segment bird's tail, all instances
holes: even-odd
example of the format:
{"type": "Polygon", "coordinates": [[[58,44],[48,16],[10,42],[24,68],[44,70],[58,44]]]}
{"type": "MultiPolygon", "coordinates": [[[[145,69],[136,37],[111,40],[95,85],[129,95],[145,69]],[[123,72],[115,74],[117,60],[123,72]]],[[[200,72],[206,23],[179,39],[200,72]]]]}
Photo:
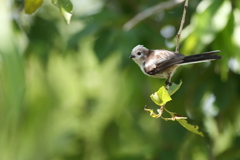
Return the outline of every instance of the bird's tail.
{"type": "Polygon", "coordinates": [[[215,53],[218,53],[222,51],[219,50],[215,50],[217,51],[204,52],[204,53],[192,55],[184,57],[183,62],[181,64],[183,65],[193,63],[197,63],[209,61],[214,60],[221,59],[221,56],[219,55],[215,55],[215,53]]]}

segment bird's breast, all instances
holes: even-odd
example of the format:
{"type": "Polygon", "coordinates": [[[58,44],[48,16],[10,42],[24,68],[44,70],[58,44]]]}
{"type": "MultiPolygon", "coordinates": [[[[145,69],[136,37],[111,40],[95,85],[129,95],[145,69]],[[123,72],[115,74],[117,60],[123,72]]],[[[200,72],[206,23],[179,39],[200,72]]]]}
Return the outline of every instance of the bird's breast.
{"type": "Polygon", "coordinates": [[[140,67],[143,73],[148,76],[155,78],[160,78],[161,79],[169,77],[168,76],[168,72],[163,72],[155,74],[154,75],[150,74],[145,71],[144,67],[140,67]]]}

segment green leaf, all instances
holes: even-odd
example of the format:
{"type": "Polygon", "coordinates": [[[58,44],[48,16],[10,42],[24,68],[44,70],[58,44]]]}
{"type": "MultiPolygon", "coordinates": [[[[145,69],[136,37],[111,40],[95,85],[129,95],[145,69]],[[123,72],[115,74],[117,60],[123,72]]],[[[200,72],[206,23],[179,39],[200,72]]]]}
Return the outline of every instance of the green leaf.
{"type": "Polygon", "coordinates": [[[172,117],[176,120],[184,127],[188,130],[203,137],[204,137],[203,133],[197,130],[200,128],[196,125],[192,125],[187,122],[187,120],[183,119],[182,116],[179,115],[173,112],[171,112],[165,109],[172,117]]]}
{"type": "Polygon", "coordinates": [[[26,14],[31,14],[35,12],[42,4],[43,2],[43,0],[25,0],[25,4],[24,9],[26,14]]]}
{"type": "Polygon", "coordinates": [[[96,36],[97,37],[98,37],[95,41],[94,45],[94,49],[95,53],[97,53],[96,55],[100,61],[101,62],[103,62],[107,57],[108,56],[113,52],[115,43],[113,43],[112,38],[114,37],[111,37],[115,34],[112,30],[106,29],[104,30],[99,30],[96,36]],[[109,45],[104,45],[107,44],[109,45]]]}
{"type": "Polygon", "coordinates": [[[150,96],[151,98],[154,102],[155,103],[160,106],[164,105],[165,103],[171,100],[172,100],[168,92],[163,85],[158,91],[154,93],[150,96]]]}
{"type": "Polygon", "coordinates": [[[179,84],[172,83],[172,84],[169,88],[168,92],[170,96],[174,94],[180,87],[182,83],[182,81],[181,79],[179,84]]]}
{"type": "Polygon", "coordinates": [[[188,130],[203,137],[204,137],[203,133],[199,131],[198,132],[199,126],[195,125],[192,125],[187,122],[187,120],[179,119],[181,120],[177,120],[180,124],[188,130]]]}
{"type": "Polygon", "coordinates": [[[52,0],[52,3],[60,9],[61,15],[62,15],[64,19],[67,24],[70,24],[70,21],[71,19],[73,6],[70,0],[52,0]]]}

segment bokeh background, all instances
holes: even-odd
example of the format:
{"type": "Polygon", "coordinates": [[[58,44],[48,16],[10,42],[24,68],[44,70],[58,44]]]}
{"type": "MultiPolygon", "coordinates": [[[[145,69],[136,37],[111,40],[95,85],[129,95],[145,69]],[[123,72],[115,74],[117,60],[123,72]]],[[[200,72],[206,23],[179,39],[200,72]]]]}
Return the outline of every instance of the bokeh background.
{"type": "Polygon", "coordinates": [[[72,0],[73,6],[73,15],[70,25],[66,24],[61,16],[58,8],[46,0],[43,5],[32,15],[25,15],[21,1],[1,0],[0,5],[0,160],[163,160],[240,160],[240,39],[240,0],[190,0],[180,47],[180,53],[187,55],[195,54],[206,51],[221,50],[222,59],[213,62],[184,66],[178,69],[172,80],[176,83],[183,81],[182,88],[172,96],[173,100],[166,105],[167,109],[183,116],[187,116],[189,123],[199,126],[205,137],[200,136],[190,132],[181,126],[178,122],[166,121],[150,117],[148,113],[143,110],[145,105],[149,108],[156,110],[157,106],[152,102],[149,96],[164,84],[164,80],[155,79],[145,76],[134,62],[128,58],[133,47],[139,44],[151,49],[164,49],[175,50],[176,35],[180,24],[183,8],[183,3],[164,11],[159,12],[145,19],[129,30],[123,30],[124,24],[139,13],[164,1],[162,0],[72,0]]]}

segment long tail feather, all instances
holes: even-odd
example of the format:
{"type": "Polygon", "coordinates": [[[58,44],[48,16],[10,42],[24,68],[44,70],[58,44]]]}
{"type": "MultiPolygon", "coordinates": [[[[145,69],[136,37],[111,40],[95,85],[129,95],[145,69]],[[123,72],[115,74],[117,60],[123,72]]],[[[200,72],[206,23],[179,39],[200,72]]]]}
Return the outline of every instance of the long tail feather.
{"type": "Polygon", "coordinates": [[[196,63],[208,61],[214,60],[221,59],[221,56],[219,55],[213,55],[216,53],[222,52],[218,50],[215,51],[205,52],[200,54],[192,55],[184,57],[183,62],[180,64],[196,63]]]}

